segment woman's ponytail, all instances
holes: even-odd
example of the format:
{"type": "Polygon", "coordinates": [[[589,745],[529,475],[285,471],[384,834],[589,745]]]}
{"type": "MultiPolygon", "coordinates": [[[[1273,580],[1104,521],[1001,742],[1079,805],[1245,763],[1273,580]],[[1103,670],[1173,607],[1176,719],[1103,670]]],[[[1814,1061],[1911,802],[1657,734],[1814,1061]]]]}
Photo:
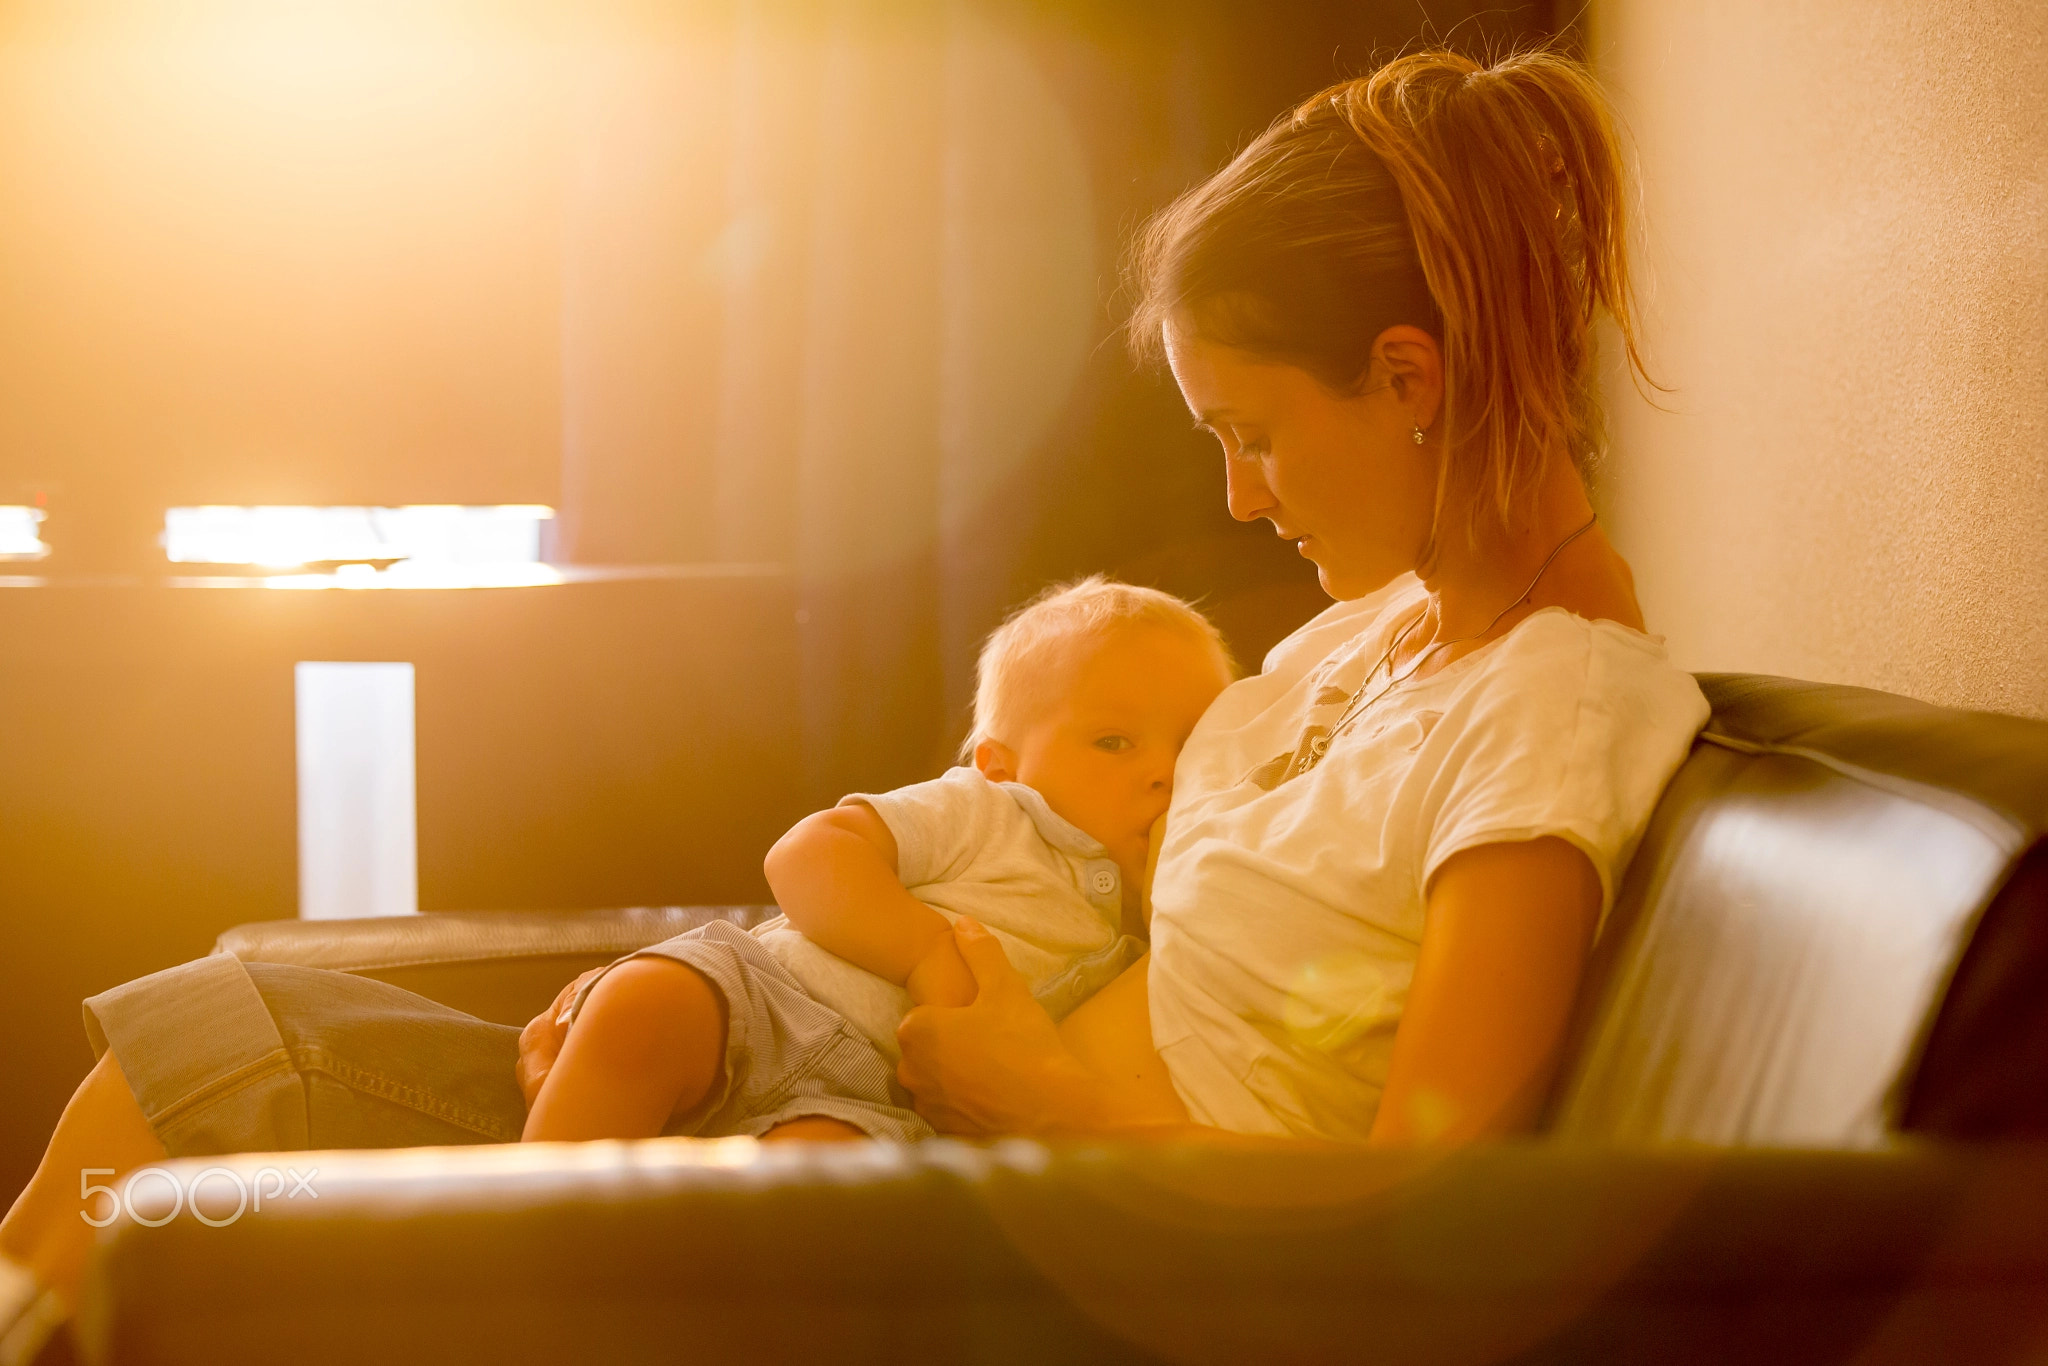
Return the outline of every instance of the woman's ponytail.
{"type": "Polygon", "coordinates": [[[1601,92],[1580,64],[1544,51],[1520,54],[1488,67],[1438,51],[1398,59],[1366,78],[1327,93],[1347,124],[1387,168],[1401,191],[1423,276],[1440,312],[1446,367],[1446,443],[1473,486],[1466,489],[1507,524],[1548,458],[1560,453],[1583,459],[1597,439],[1599,426],[1591,330],[1599,308],[1614,316],[1630,367],[1644,373],[1635,338],[1627,267],[1623,177],[1618,141],[1601,92]]]}
{"type": "Polygon", "coordinates": [[[1438,336],[1446,363],[1437,536],[1461,519],[1468,534],[1517,525],[1547,461],[1585,458],[1600,438],[1591,331],[1599,309],[1613,315],[1630,367],[1643,376],[1632,312],[1621,152],[1605,99],[1589,74],[1572,60],[1543,51],[1516,54],[1487,67],[1448,51],[1416,53],[1309,99],[1267,131],[1226,168],[1153,219],[1133,257],[1139,299],[1130,334],[1142,351],[1155,351],[1164,319],[1183,310],[1211,340],[1302,365],[1341,393],[1362,384],[1372,342],[1388,325],[1409,322],[1438,336]]]}

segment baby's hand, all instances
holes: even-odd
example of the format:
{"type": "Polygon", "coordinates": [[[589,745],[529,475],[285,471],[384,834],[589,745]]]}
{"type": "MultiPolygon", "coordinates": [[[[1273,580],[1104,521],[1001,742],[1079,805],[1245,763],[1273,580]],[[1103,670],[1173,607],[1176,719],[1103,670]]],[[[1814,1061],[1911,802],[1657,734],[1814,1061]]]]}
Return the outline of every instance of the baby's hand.
{"type": "Polygon", "coordinates": [[[955,935],[949,931],[937,937],[929,951],[913,968],[905,982],[905,988],[915,1004],[922,1006],[959,1007],[972,1003],[977,995],[976,980],[958,949],[955,935]]]}
{"type": "Polygon", "coordinates": [[[520,1039],[520,1051],[515,1073],[529,1112],[559,1055],[570,1025],[561,1015],[587,981],[605,969],[597,968],[584,972],[562,989],[553,1003],[524,1027],[520,1039]]]}

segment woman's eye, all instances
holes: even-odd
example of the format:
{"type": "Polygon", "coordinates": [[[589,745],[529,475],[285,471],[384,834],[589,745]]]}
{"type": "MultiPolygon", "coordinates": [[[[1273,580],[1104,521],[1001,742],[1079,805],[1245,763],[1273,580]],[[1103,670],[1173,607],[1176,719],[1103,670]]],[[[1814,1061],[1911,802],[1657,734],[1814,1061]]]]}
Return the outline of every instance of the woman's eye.
{"type": "Polygon", "coordinates": [[[1094,742],[1096,747],[1107,752],[1119,752],[1133,747],[1133,743],[1128,737],[1118,736],[1105,736],[1094,742]]]}

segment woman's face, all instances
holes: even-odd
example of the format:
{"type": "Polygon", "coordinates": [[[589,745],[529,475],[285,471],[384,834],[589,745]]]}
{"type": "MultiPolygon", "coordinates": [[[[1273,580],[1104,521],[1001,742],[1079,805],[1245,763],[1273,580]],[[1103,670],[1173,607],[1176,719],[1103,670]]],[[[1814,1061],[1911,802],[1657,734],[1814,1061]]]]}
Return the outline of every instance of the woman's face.
{"type": "Polygon", "coordinates": [[[1240,521],[1266,520],[1317,566],[1322,587],[1335,599],[1360,598],[1417,566],[1427,544],[1436,492],[1437,443],[1415,444],[1413,430],[1433,423],[1440,392],[1436,345],[1426,332],[1410,327],[1389,328],[1375,343],[1368,380],[1354,397],[1335,394],[1305,370],[1204,341],[1177,317],[1164,330],[1170,367],[1198,426],[1216,435],[1225,453],[1229,511],[1240,521]]]}

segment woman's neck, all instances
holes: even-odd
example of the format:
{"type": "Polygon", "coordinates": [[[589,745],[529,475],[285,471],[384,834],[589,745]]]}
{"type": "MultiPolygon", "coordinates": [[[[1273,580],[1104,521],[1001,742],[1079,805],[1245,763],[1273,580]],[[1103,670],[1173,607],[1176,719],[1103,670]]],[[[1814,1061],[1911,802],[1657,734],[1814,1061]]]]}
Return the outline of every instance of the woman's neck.
{"type": "Polygon", "coordinates": [[[1515,532],[1482,537],[1475,545],[1457,530],[1447,531],[1436,563],[1422,579],[1430,597],[1428,640],[1419,647],[1471,640],[1475,646],[1502,633],[1540,607],[1557,605],[1591,619],[1609,618],[1640,630],[1642,623],[1629,571],[1597,524],[1575,536],[1593,520],[1593,510],[1577,470],[1568,461],[1555,461],[1534,493],[1534,511],[1515,532]]]}

